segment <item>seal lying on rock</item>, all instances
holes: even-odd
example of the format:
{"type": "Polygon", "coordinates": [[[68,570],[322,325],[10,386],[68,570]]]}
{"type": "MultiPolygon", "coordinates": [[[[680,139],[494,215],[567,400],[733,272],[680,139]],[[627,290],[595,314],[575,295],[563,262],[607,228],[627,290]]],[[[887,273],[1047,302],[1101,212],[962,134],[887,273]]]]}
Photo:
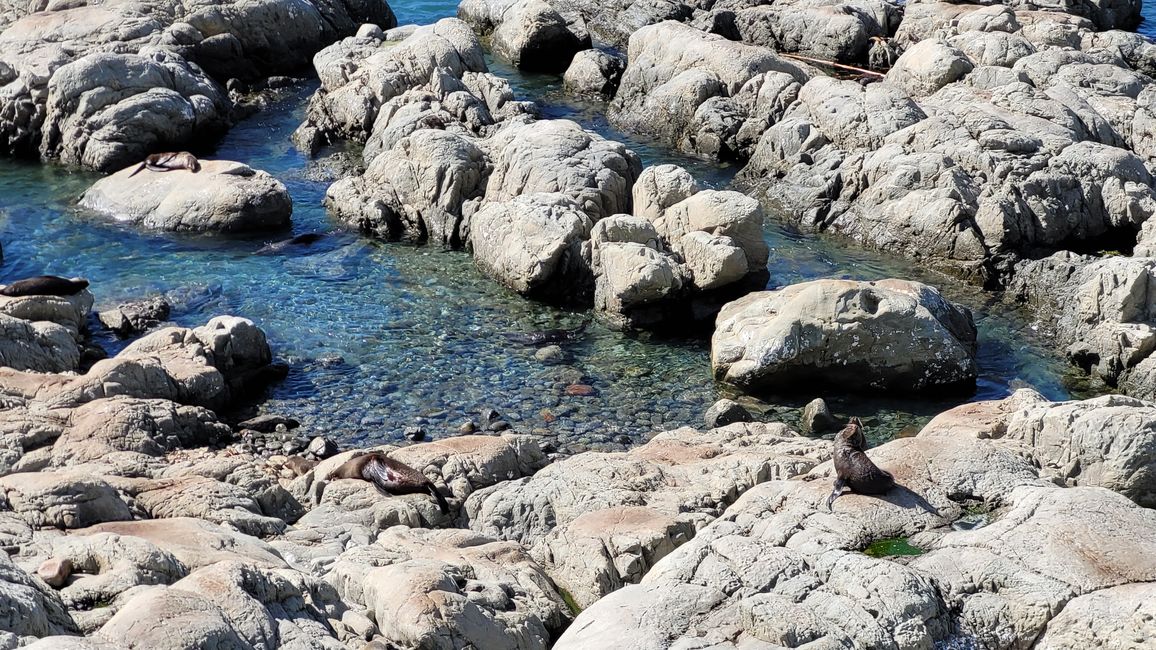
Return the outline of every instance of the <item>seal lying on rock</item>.
{"type": "Polygon", "coordinates": [[[588,321],[572,329],[550,329],[537,332],[523,333],[504,333],[505,337],[512,342],[527,345],[535,345],[552,344],[576,340],[581,337],[588,325],[588,321]]]}
{"type": "Polygon", "coordinates": [[[149,155],[128,177],[134,176],[142,170],[147,168],[152,171],[164,172],[184,169],[195,173],[201,170],[201,166],[197,158],[190,153],[183,152],[168,152],[149,155]]]}
{"type": "Polygon", "coordinates": [[[327,478],[330,480],[346,478],[370,481],[379,489],[390,494],[406,494],[429,493],[437,500],[441,512],[446,515],[449,511],[448,504],[435,485],[416,469],[390,458],[379,452],[373,452],[353,458],[332,471],[327,478]]]}
{"type": "Polygon", "coordinates": [[[40,295],[53,296],[68,296],[75,295],[89,286],[89,282],[82,278],[75,278],[69,279],[57,276],[45,275],[15,281],[0,290],[0,295],[15,297],[40,295]]]}
{"type": "Polygon", "coordinates": [[[877,467],[865,453],[866,441],[860,420],[853,417],[845,428],[837,434],[834,440],[833,460],[836,473],[834,488],[827,501],[827,507],[830,511],[833,502],[842,492],[844,487],[849,487],[853,493],[872,495],[884,494],[894,486],[894,480],[891,474],[877,467]]]}

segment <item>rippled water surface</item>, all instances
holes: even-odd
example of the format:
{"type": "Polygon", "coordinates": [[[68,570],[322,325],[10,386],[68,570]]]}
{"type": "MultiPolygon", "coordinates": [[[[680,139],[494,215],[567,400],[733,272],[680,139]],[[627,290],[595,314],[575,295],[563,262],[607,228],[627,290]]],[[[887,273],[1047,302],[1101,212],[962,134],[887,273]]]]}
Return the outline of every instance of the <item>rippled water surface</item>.
{"type": "MultiPolygon", "coordinates": [[[[502,333],[578,325],[589,317],[527,302],[478,274],[467,254],[371,241],[337,230],[320,204],[329,181],[321,164],[310,162],[291,146],[289,136],[301,119],[312,84],[306,84],[269,110],[239,124],[220,144],[215,156],[243,161],[272,173],[287,183],[295,203],[293,232],[266,238],[194,237],[151,234],[84,217],[74,209],[75,200],[96,176],[0,160],[0,236],[5,256],[0,281],[41,273],[88,276],[100,307],[144,295],[166,294],[174,304],[174,321],[193,327],[223,312],[247,316],[265,329],[277,355],[292,364],[290,379],[272,390],[262,410],[296,416],[311,433],[329,433],[348,441],[397,439],[403,427],[420,423],[434,436],[445,435],[483,408],[496,408],[519,429],[582,444],[629,443],[656,429],[698,423],[707,405],[727,392],[711,380],[707,342],[659,340],[646,335],[624,336],[592,323],[585,338],[567,346],[567,363],[548,367],[534,358],[535,349],[513,345],[502,333]],[[302,255],[254,255],[267,240],[316,230],[335,233],[302,255]],[[567,397],[563,389],[572,382],[593,385],[595,396],[567,397]]],[[[797,233],[771,222],[765,230],[771,249],[771,286],[824,277],[872,279],[893,276],[928,279],[975,310],[981,333],[981,377],[977,399],[1003,396],[1016,381],[1029,383],[1055,399],[1065,397],[1064,364],[1043,348],[1025,317],[943,277],[925,275],[904,262],[797,233]]],[[[521,97],[539,100],[543,116],[569,118],[631,145],[648,163],[675,162],[691,168],[704,185],[726,187],[734,170],[695,161],[615,132],[606,124],[601,107],[563,98],[558,76],[524,76],[495,62],[494,71],[512,78],[521,97]]],[[[836,411],[874,417],[876,436],[909,435],[913,424],[951,403],[849,398],[826,394],[836,411]]],[[[455,3],[394,3],[400,22],[426,23],[454,12],[455,3]]],[[[768,417],[795,418],[792,409],[820,392],[749,404],[768,417]]],[[[100,341],[114,353],[119,344],[105,337],[100,341]]]]}

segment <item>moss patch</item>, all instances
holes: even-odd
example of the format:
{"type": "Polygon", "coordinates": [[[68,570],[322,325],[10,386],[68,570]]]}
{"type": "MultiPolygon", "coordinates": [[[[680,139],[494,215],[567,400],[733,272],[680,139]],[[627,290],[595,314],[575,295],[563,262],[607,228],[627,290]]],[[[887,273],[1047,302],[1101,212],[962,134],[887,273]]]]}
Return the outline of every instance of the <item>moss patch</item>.
{"type": "Polygon", "coordinates": [[[571,613],[576,616],[581,613],[582,609],[577,603],[568,591],[558,586],[558,591],[571,613]]]}
{"type": "Polygon", "coordinates": [[[915,556],[923,554],[923,550],[910,544],[907,538],[891,538],[878,540],[869,545],[863,552],[870,557],[879,558],[894,556],[915,556]]]}

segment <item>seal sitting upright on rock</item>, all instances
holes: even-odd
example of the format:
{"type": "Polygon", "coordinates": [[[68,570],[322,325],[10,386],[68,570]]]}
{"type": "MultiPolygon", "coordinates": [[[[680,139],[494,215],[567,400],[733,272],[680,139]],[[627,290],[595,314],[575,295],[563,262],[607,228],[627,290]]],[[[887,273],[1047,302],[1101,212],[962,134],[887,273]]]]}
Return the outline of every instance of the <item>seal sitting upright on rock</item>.
{"type": "Polygon", "coordinates": [[[891,474],[877,467],[865,453],[866,441],[860,420],[853,416],[845,428],[838,433],[834,440],[833,462],[836,472],[836,478],[833,490],[827,501],[827,507],[830,511],[833,502],[842,492],[844,487],[849,487],[853,493],[872,495],[884,494],[894,486],[894,480],[891,474]]]}
{"type": "Polygon", "coordinates": [[[147,168],[152,171],[164,172],[184,169],[195,173],[201,170],[201,166],[197,158],[192,153],[181,151],[183,152],[170,152],[151,154],[128,176],[133,177],[142,170],[147,168]]]}
{"type": "Polygon", "coordinates": [[[0,295],[12,297],[33,296],[37,295],[65,297],[75,295],[89,286],[89,282],[82,278],[74,278],[70,279],[57,276],[46,275],[17,280],[0,289],[0,295]]]}
{"type": "Polygon", "coordinates": [[[332,471],[327,478],[331,480],[345,478],[358,479],[371,482],[381,490],[391,494],[406,494],[429,493],[436,499],[442,513],[447,514],[449,510],[446,500],[433,483],[417,470],[378,452],[372,452],[351,459],[332,471]]]}

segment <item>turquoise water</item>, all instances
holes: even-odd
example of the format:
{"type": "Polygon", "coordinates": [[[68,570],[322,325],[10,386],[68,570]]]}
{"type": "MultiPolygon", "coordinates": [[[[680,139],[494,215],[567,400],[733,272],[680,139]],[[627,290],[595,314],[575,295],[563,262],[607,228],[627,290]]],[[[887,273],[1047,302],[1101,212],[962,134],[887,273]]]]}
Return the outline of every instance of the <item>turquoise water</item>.
{"type": "MultiPolygon", "coordinates": [[[[329,181],[324,162],[309,162],[289,142],[315,84],[305,83],[285,99],[234,128],[212,155],[265,169],[286,183],[295,202],[292,232],[261,238],[151,234],[85,216],[74,209],[75,201],[96,176],[4,160],[0,161],[0,238],[5,256],[0,281],[42,273],[89,277],[99,307],[142,296],[164,294],[174,303],[173,321],[193,327],[222,312],[246,316],[265,329],[277,355],[291,364],[290,378],[271,389],[260,410],[298,417],[310,434],[331,434],[346,442],[396,440],[405,426],[422,425],[434,436],[446,435],[484,408],[495,408],[518,429],[584,445],[631,444],[656,429],[699,423],[705,407],[728,391],[711,381],[707,342],[622,335],[592,324],[585,338],[567,347],[568,362],[548,367],[533,357],[534,348],[513,347],[502,333],[577,325],[589,317],[525,301],[480,275],[467,254],[370,241],[340,230],[320,205],[329,181]],[[320,231],[334,233],[301,255],[253,255],[267,240],[320,231]],[[565,396],[566,384],[590,383],[598,393],[589,397],[565,396]]],[[[927,279],[975,309],[981,333],[979,398],[1003,397],[1020,380],[1057,399],[1068,396],[1061,377],[1067,366],[1036,339],[1029,318],[947,278],[926,275],[908,263],[796,233],[774,221],[767,226],[772,287],[818,277],[874,278],[897,276],[927,279]]],[[[675,162],[690,167],[706,186],[726,187],[735,170],[702,163],[612,131],[598,106],[563,98],[558,76],[525,76],[495,63],[494,71],[512,78],[521,97],[539,100],[544,117],[567,117],[631,145],[648,163],[675,162]]],[[[952,403],[851,398],[825,394],[837,411],[876,417],[873,433],[886,437],[952,403]]],[[[452,2],[395,4],[400,22],[429,22],[454,11],[452,2]]],[[[795,418],[791,410],[818,393],[765,401],[745,400],[767,417],[795,418]]],[[[99,340],[113,353],[123,345],[103,335],[99,340]]]]}

